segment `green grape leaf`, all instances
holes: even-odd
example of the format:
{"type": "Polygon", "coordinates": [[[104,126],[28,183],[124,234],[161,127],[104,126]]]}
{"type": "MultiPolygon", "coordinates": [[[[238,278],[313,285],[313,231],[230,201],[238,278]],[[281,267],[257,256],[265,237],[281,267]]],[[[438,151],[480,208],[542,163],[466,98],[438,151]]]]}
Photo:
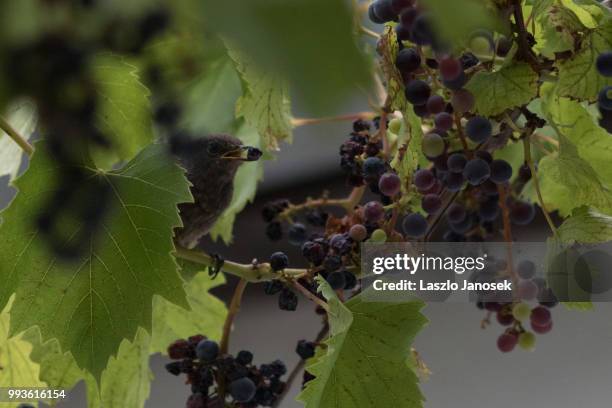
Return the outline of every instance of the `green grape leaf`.
{"type": "Polygon", "coordinates": [[[208,65],[201,76],[185,90],[185,111],[182,118],[184,126],[197,133],[233,133],[236,123],[234,111],[237,98],[242,94],[241,83],[231,58],[224,56],[213,61],[208,65]]]}
{"type": "Polygon", "coordinates": [[[153,138],[152,117],[148,89],[140,82],[137,69],[134,65],[129,64],[123,57],[114,54],[104,53],[95,56],[91,64],[98,97],[98,104],[96,112],[98,125],[105,136],[109,138],[114,147],[113,151],[117,157],[102,152],[96,156],[96,163],[104,167],[108,168],[114,164],[117,158],[121,160],[129,160],[133,157],[145,146],[152,142],[153,138]]]}
{"type": "Polygon", "coordinates": [[[320,289],[328,301],[330,309],[328,314],[331,335],[325,342],[328,351],[309,364],[308,369],[316,378],[308,382],[298,399],[305,404],[306,408],[315,407],[353,408],[381,406],[379,407],[409,408],[422,407],[423,397],[418,386],[418,378],[410,366],[411,354],[410,345],[415,336],[427,321],[420,312],[424,304],[419,301],[395,303],[366,302],[360,294],[342,305],[325,280],[319,279],[320,289]]]}
{"type": "MultiPolygon", "coordinates": [[[[30,356],[33,362],[40,365],[40,378],[50,388],[71,390],[79,381],[84,380],[87,390],[88,408],[111,407],[143,407],[149,394],[152,375],[149,368],[149,359],[150,337],[142,328],[138,329],[135,339],[131,341],[124,339],[121,343],[116,357],[111,357],[107,367],[102,374],[100,388],[91,373],[79,368],[71,354],[67,352],[63,354],[56,338],[43,343],[38,329],[32,328],[24,333],[24,337],[32,344],[33,350],[30,356]]],[[[46,402],[54,405],[58,401],[51,400],[46,402]]]]}
{"type": "MultiPolygon", "coordinates": [[[[44,387],[45,383],[39,380],[40,367],[29,358],[32,351],[32,345],[21,336],[12,337],[9,330],[11,319],[10,311],[12,302],[14,298],[12,297],[0,315],[0,387],[44,387]]],[[[20,404],[15,403],[2,403],[2,406],[13,407],[20,404]]]]}
{"type": "MultiPolygon", "coordinates": [[[[153,377],[149,365],[150,337],[145,330],[139,328],[133,342],[124,339],[121,343],[117,355],[110,358],[107,368],[103,371],[100,387],[100,402],[99,407],[108,408],[121,408],[126,407],[143,408],[150,392],[150,384],[153,377]]],[[[98,405],[89,403],[90,408],[98,407],[98,405]]]]}
{"type": "Polygon", "coordinates": [[[494,116],[503,113],[505,110],[526,104],[536,97],[538,92],[538,76],[527,63],[513,63],[505,66],[494,72],[478,72],[472,77],[465,87],[474,94],[476,101],[475,111],[478,113],[485,116],[494,116]]]}
{"type": "MultiPolygon", "coordinates": [[[[50,253],[31,219],[37,215],[56,185],[54,168],[58,165],[50,159],[43,143],[38,143],[28,171],[14,182],[20,193],[4,213],[5,222],[0,228],[0,234],[6,238],[0,244],[0,275],[4,283],[0,295],[0,303],[5,303],[13,290],[17,293],[12,312],[12,332],[17,333],[35,325],[39,326],[44,339],[57,338],[63,350],[71,352],[80,367],[89,371],[98,379],[110,356],[115,354],[122,340],[133,338],[139,326],[149,330],[151,325],[153,295],[159,295],[177,304],[186,305],[182,281],[171,253],[174,249],[172,238],[173,228],[180,225],[176,204],[192,200],[183,170],[176,165],[161,145],[151,145],[120,170],[109,172],[84,168],[94,178],[109,185],[111,193],[106,216],[102,219],[99,231],[90,244],[91,250],[73,262],[62,261],[50,253]]],[[[81,226],[75,222],[64,225],[67,238],[74,236],[81,226]]]]}
{"type": "Polygon", "coordinates": [[[607,133],[598,127],[589,113],[581,104],[559,96],[554,92],[559,87],[543,86],[541,92],[543,96],[541,106],[542,112],[557,134],[559,142],[559,151],[557,155],[547,155],[538,162],[538,179],[541,185],[542,194],[545,205],[549,210],[558,209],[562,216],[568,216],[574,208],[589,206],[604,212],[612,211],[611,173],[605,155],[612,150],[612,144],[607,133]]]}
{"type": "Polygon", "coordinates": [[[378,43],[378,52],[381,56],[380,61],[380,65],[385,78],[387,92],[388,98],[387,103],[391,111],[399,110],[400,111],[406,111],[407,103],[402,77],[395,64],[396,59],[399,51],[399,47],[395,31],[392,26],[387,26],[378,43]]]}
{"type": "Polygon", "coordinates": [[[185,289],[190,308],[186,310],[159,297],[154,297],[153,310],[153,324],[151,346],[151,353],[161,352],[165,354],[169,344],[178,339],[185,338],[197,334],[203,334],[212,339],[218,340],[221,336],[221,331],[227,312],[225,305],[222,301],[209,293],[211,289],[224,284],[225,280],[222,274],[218,275],[214,280],[205,272],[199,272],[185,285],[185,289]]]}
{"type": "Polygon", "coordinates": [[[557,239],[563,243],[599,243],[612,241],[612,216],[601,213],[594,210],[583,207],[575,210],[571,217],[565,220],[563,224],[557,229],[557,239]]]}
{"type": "MultiPolygon", "coordinates": [[[[593,244],[606,243],[612,241],[612,216],[598,212],[589,207],[582,207],[575,210],[569,218],[557,229],[557,233],[547,241],[547,251],[548,279],[553,289],[563,294],[566,298],[576,300],[590,300],[590,295],[586,293],[577,285],[572,271],[567,269],[566,265],[574,262],[564,261],[573,255],[565,250],[575,243],[584,244],[593,244]],[[560,258],[562,263],[557,263],[560,258]]],[[[572,302],[563,302],[568,309],[585,311],[594,308],[590,301],[574,301],[572,302]]]]}
{"type": "Polygon", "coordinates": [[[612,84],[612,80],[599,74],[596,68],[596,60],[599,55],[612,49],[612,19],[607,19],[596,29],[589,30],[583,39],[580,48],[570,59],[557,63],[559,72],[558,79],[558,95],[565,96],[574,99],[591,101],[595,101],[601,88],[612,84]]]}
{"type": "Polygon", "coordinates": [[[532,18],[536,19],[544,13],[548,8],[554,4],[555,0],[526,0],[525,4],[532,6],[532,18]]]}
{"type": "MultiPolygon", "coordinates": [[[[234,188],[232,200],[230,204],[213,226],[210,232],[211,237],[215,240],[222,238],[225,243],[230,244],[233,238],[232,232],[235,219],[237,214],[243,210],[245,206],[255,198],[258,182],[263,179],[263,175],[264,159],[257,160],[259,161],[243,163],[238,170],[234,180],[234,188]]],[[[244,123],[236,134],[243,144],[260,148],[262,143],[259,134],[251,127],[244,123]]]]}
{"type": "Polygon", "coordinates": [[[335,106],[358,87],[367,87],[371,82],[371,65],[359,48],[354,35],[354,9],[344,0],[299,0],[295,1],[265,0],[229,0],[223,3],[211,0],[203,0],[201,4],[201,13],[210,28],[226,39],[239,51],[246,54],[267,78],[261,81],[269,81],[277,75],[290,81],[291,86],[311,110],[321,113],[335,106]]]}
{"type": "MultiPolygon", "coordinates": [[[[57,339],[53,339],[43,342],[38,328],[34,327],[24,332],[23,336],[32,346],[32,351],[30,357],[33,363],[40,365],[40,373],[39,377],[49,388],[70,390],[80,381],[84,379],[87,387],[87,397],[90,408],[95,403],[99,405],[99,393],[97,383],[91,374],[79,368],[71,354],[69,352],[63,353],[57,339]]],[[[54,406],[58,400],[47,400],[46,402],[54,406]]]]}
{"type": "MultiPolygon", "coordinates": [[[[35,104],[30,101],[19,101],[9,106],[5,115],[6,121],[23,137],[28,140],[34,132],[36,128],[38,119],[35,104]]],[[[3,130],[0,130],[0,176],[8,175],[12,180],[16,177],[21,164],[24,152],[3,130]]]]}
{"type": "Polygon", "coordinates": [[[565,7],[557,5],[553,5],[546,9],[547,12],[538,18],[538,22],[542,28],[537,37],[537,50],[550,59],[555,59],[555,53],[574,50],[580,38],[580,34],[587,29],[573,11],[565,7]]]}
{"type": "Polygon", "coordinates": [[[245,54],[239,52],[232,48],[228,48],[229,55],[234,61],[243,81],[243,94],[236,103],[236,117],[243,117],[248,124],[257,129],[262,138],[262,146],[266,151],[273,150],[278,150],[279,141],[291,141],[292,124],[287,82],[271,72],[265,72],[260,68],[245,54]]]}

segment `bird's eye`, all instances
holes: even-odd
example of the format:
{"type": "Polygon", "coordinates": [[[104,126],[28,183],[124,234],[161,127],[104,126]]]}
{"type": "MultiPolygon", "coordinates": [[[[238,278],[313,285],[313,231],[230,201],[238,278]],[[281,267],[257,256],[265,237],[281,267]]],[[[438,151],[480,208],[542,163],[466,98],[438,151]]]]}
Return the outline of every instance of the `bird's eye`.
{"type": "Polygon", "coordinates": [[[216,156],[220,155],[222,151],[222,147],[221,144],[215,141],[212,141],[208,144],[207,149],[207,153],[212,156],[216,156]]]}

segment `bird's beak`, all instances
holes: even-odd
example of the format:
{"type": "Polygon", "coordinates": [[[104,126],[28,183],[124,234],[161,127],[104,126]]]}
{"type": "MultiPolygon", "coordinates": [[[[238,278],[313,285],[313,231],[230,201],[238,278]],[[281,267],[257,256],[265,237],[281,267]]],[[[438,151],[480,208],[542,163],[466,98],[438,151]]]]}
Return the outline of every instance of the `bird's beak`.
{"type": "Polygon", "coordinates": [[[226,160],[251,161],[257,161],[261,157],[262,153],[259,149],[254,147],[248,146],[241,146],[241,147],[226,153],[220,158],[226,160]]]}

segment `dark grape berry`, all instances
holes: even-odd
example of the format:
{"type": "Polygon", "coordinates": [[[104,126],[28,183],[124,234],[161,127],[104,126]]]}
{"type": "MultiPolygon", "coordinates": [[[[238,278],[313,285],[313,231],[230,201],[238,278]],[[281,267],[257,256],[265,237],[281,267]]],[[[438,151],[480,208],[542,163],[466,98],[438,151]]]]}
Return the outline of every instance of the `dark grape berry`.
{"type": "Polygon", "coordinates": [[[391,3],[392,8],[394,13],[399,15],[403,10],[407,8],[412,6],[414,2],[414,0],[392,0],[391,3]]]}
{"type": "Polygon", "coordinates": [[[279,297],[278,303],[281,310],[290,311],[295,311],[297,307],[298,301],[296,294],[289,289],[284,288],[281,293],[279,297]]]}
{"type": "Polygon", "coordinates": [[[219,347],[217,343],[213,341],[209,340],[203,340],[196,346],[196,357],[200,360],[207,362],[211,362],[217,358],[219,351],[219,347]]]}
{"type": "Polygon", "coordinates": [[[430,114],[428,110],[426,105],[413,105],[413,110],[416,115],[421,118],[426,118],[430,116],[430,114]]]}
{"type": "Polygon", "coordinates": [[[437,213],[440,209],[442,204],[440,197],[436,194],[428,194],[423,196],[421,204],[423,210],[429,214],[433,214],[437,213]]]}
{"type": "Polygon", "coordinates": [[[504,183],[510,180],[512,176],[512,167],[508,162],[504,160],[498,159],[493,161],[490,165],[491,174],[490,179],[495,183],[504,183]]]}
{"type": "Polygon", "coordinates": [[[500,351],[505,353],[510,352],[513,350],[518,342],[518,338],[516,335],[510,334],[505,333],[500,336],[497,341],[497,346],[500,351]]]}
{"type": "Polygon", "coordinates": [[[415,173],[414,178],[414,182],[416,187],[420,190],[427,190],[434,186],[436,179],[434,175],[430,170],[426,169],[420,169],[415,173]]]}
{"type": "Polygon", "coordinates": [[[166,364],[165,369],[171,374],[177,376],[181,374],[182,370],[181,371],[182,363],[183,362],[177,361],[166,364]]]}
{"type": "Polygon", "coordinates": [[[368,157],[363,164],[363,172],[365,177],[374,177],[378,178],[385,170],[385,164],[380,158],[376,157],[368,157]]]}
{"type": "Polygon", "coordinates": [[[357,278],[352,272],[344,270],[345,279],[345,283],[346,281],[344,288],[346,290],[352,290],[357,284],[357,278]]]}
{"type": "Polygon", "coordinates": [[[483,160],[489,164],[491,164],[493,160],[493,156],[488,151],[484,150],[479,150],[475,152],[475,156],[483,160]]]}
{"type": "Polygon", "coordinates": [[[421,58],[418,52],[413,48],[403,48],[398,54],[396,60],[396,66],[401,72],[405,73],[409,73],[414,71],[421,66],[421,58]]]}
{"type": "Polygon", "coordinates": [[[421,80],[411,80],[406,86],[405,91],[406,97],[409,102],[414,105],[424,105],[427,101],[431,94],[431,89],[429,85],[425,82],[421,80]]]}
{"type": "Polygon", "coordinates": [[[476,116],[469,119],[467,123],[465,128],[466,134],[471,140],[477,143],[481,143],[487,140],[492,134],[492,127],[491,122],[487,119],[481,116],[476,116]]]}
{"type": "Polygon", "coordinates": [[[180,339],[173,342],[167,349],[168,355],[171,359],[181,359],[186,358],[190,356],[192,352],[191,346],[187,340],[180,339]]]}
{"type": "Polygon", "coordinates": [[[278,222],[275,221],[268,224],[265,231],[267,237],[272,241],[277,241],[281,239],[283,234],[282,229],[282,225],[278,222]]]}
{"type": "Polygon", "coordinates": [[[448,81],[452,81],[458,78],[463,71],[461,62],[455,58],[451,57],[444,57],[439,62],[439,67],[440,73],[443,79],[448,81]]]}
{"type": "Polygon", "coordinates": [[[368,9],[368,16],[371,21],[376,24],[384,24],[385,20],[377,15],[375,10],[376,2],[372,3],[371,3],[368,9]]]}
{"type": "Polygon", "coordinates": [[[271,280],[273,281],[268,281],[264,283],[264,293],[267,295],[273,295],[279,292],[283,289],[283,285],[280,281],[276,280],[271,280]]]}
{"type": "Polygon", "coordinates": [[[436,128],[444,132],[448,131],[449,130],[453,127],[453,116],[446,112],[441,112],[435,115],[434,122],[436,128]]]}
{"type": "Polygon", "coordinates": [[[517,225],[527,225],[531,223],[535,217],[535,210],[534,206],[530,203],[521,201],[517,201],[512,204],[510,210],[510,218],[513,223],[517,225]]]}
{"type": "Polygon", "coordinates": [[[253,355],[250,351],[245,350],[239,351],[236,357],[236,362],[240,364],[245,366],[251,364],[253,359],[253,355]]]}
{"type": "Polygon", "coordinates": [[[333,272],[328,275],[326,279],[328,283],[332,289],[337,290],[343,289],[346,283],[345,276],[343,271],[339,271],[337,272],[333,272]]]}
{"type": "Polygon", "coordinates": [[[426,103],[426,106],[429,113],[434,115],[444,111],[446,104],[443,97],[440,96],[436,94],[434,94],[429,97],[426,103]]]}
{"type": "Polygon", "coordinates": [[[481,184],[489,178],[490,174],[490,169],[489,165],[486,161],[479,158],[476,158],[469,161],[464,168],[463,175],[467,180],[470,184],[475,186],[481,184]]]}
{"type": "Polygon", "coordinates": [[[478,213],[482,221],[494,221],[499,216],[501,209],[498,203],[498,199],[490,199],[480,205],[478,213]]]}
{"type": "Polygon", "coordinates": [[[612,86],[606,86],[599,92],[598,99],[598,105],[601,110],[612,110],[612,86]]]}
{"type": "Polygon", "coordinates": [[[323,266],[325,270],[326,271],[331,273],[332,272],[336,271],[342,267],[342,260],[340,256],[336,255],[328,255],[323,262],[323,266]]]}
{"type": "Polygon", "coordinates": [[[496,54],[501,57],[505,57],[509,52],[512,46],[512,40],[506,37],[500,37],[498,40],[496,50],[496,54]]]}
{"type": "Polygon", "coordinates": [[[389,197],[393,197],[399,193],[401,188],[401,181],[398,175],[394,173],[389,172],[382,175],[379,180],[378,187],[381,193],[389,197]]]}
{"type": "Polygon", "coordinates": [[[302,249],[302,255],[310,262],[317,266],[321,264],[324,260],[326,251],[320,243],[311,241],[308,241],[303,244],[302,249]]]}
{"type": "Polygon", "coordinates": [[[608,77],[612,77],[612,52],[608,51],[603,53],[599,55],[596,61],[596,66],[599,73],[604,76],[608,77]]]}
{"type": "Polygon", "coordinates": [[[248,402],[252,400],[256,393],[257,388],[255,384],[251,379],[247,377],[243,377],[233,381],[229,385],[229,392],[232,397],[235,401],[240,403],[244,403],[248,402]]]}
{"type": "Polygon", "coordinates": [[[550,311],[546,308],[542,306],[538,306],[531,311],[530,320],[533,325],[541,327],[547,326],[551,321],[552,316],[550,311]]]}
{"type": "Polygon", "coordinates": [[[556,296],[552,290],[552,289],[548,288],[544,288],[540,293],[538,296],[538,300],[541,305],[546,307],[549,308],[555,307],[559,302],[556,296]]]}
{"type": "Polygon", "coordinates": [[[202,393],[198,392],[196,392],[189,396],[189,397],[186,403],[186,408],[206,408],[207,404],[206,398],[202,393]]]}
{"type": "Polygon", "coordinates": [[[271,255],[270,260],[270,267],[271,267],[273,271],[280,271],[286,268],[287,268],[289,260],[288,259],[287,255],[282,252],[276,252],[271,255]]]}
{"type": "Polygon", "coordinates": [[[384,210],[383,206],[380,202],[376,201],[371,201],[364,205],[364,216],[366,220],[371,223],[375,223],[381,220],[384,216],[384,210]]]}
{"type": "Polygon", "coordinates": [[[454,173],[462,173],[467,163],[467,159],[465,155],[461,153],[454,153],[449,156],[447,160],[447,164],[448,170],[454,173]]]}
{"type": "Polygon", "coordinates": [[[293,223],[288,230],[288,242],[293,245],[299,246],[303,244],[307,237],[307,231],[305,226],[301,223],[293,223]]]}
{"type": "Polygon", "coordinates": [[[413,42],[419,45],[428,45],[434,43],[435,40],[431,23],[429,14],[425,13],[422,13],[417,16],[413,22],[412,26],[411,35],[413,42]]]}
{"type": "Polygon", "coordinates": [[[357,119],[359,120],[354,121],[352,127],[353,125],[353,131],[356,132],[360,132],[369,131],[371,127],[371,126],[370,122],[362,119],[357,119]]]}
{"type": "Polygon", "coordinates": [[[300,340],[297,344],[296,348],[296,352],[301,358],[305,360],[314,356],[315,354],[316,343],[305,340],[300,340]]]}
{"type": "Polygon", "coordinates": [[[503,326],[507,326],[511,325],[514,321],[514,318],[512,314],[507,312],[504,308],[496,313],[496,318],[499,324],[503,326]]]}
{"type": "Polygon", "coordinates": [[[465,183],[465,179],[462,173],[448,173],[445,180],[446,184],[446,187],[449,191],[454,192],[460,191],[463,187],[465,183]]]}
{"type": "Polygon", "coordinates": [[[480,60],[471,52],[467,52],[463,54],[462,55],[460,59],[461,63],[463,69],[466,70],[475,66],[479,64],[480,60]]]}
{"type": "Polygon", "coordinates": [[[403,220],[402,224],[402,228],[406,236],[413,238],[418,238],[424,236],[427,231],[428,226],[427,221],[421,214],[417,213],[413,213],[406,216],[403,220]]]}
{"type": "Polygon", "coordinates": [[[459,75],[454,79],[453,80],[449,80],[443,79],[442,84],[447,88],[451,90],[456,91],[461,89],[467,84],[468,80],[468,78],[464,71],[461,71],[459,75]]]}
{"type": "Polygon", "coordinates": [[[398,40],[401,41],[405,41],[410,40],[411,31],[411,27],[405,24],[401,23],[399,23],[395,28],[396,35],[398,40]]]}

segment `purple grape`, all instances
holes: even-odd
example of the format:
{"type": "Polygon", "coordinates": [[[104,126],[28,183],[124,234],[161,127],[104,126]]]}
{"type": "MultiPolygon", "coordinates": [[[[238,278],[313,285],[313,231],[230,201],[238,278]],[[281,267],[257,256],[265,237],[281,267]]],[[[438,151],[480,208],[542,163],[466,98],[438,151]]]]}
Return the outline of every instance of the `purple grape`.
{"type": "Polygon", "coordinates": [[[421,65],[421,58],[417,50],[413,48],[403,48],[398,54],[396,60],[396,65],[398,69],[402,72],[410,73],[418,69],[421,65]]]}
{"type": "Polygon", "coordinates": [[[521,201],[516,201],[511,205],[510,212],[510,218],[514,224],[523,226],[531,223],[535,217],[535,210],[534,206],[530,203],[525,202],[521,201]]]}
{"type": "Polygon", "coordinates": [[[510,352],[514,349],[518,342],[518,338],[516,335],[505,333],[500,336],[497,341],[497,346],[500,351],[505,353],[510,352]]]}
{"type": "Polygon", "coordinates": [[[453,116],[446,112],[441,112],[436,115],[434,119],[434,123],[437,129],[438,129],[444,132],[449,131],[453,126],[453,116]]]}
{"type": "Polygon", "coordinates": [[[462,153],[452,153],[448,158],[447,162],[448,170],[454,173],[462,173],[467,163],[467,157],[462,153]]]}
{"type": "Polygon", "coordinates": [[[463,172],[463,176],[467,179],[470,184],[475,186],[481,184],[489,178],[490,174],[490,169],[489,164],[485,161],[479,158],[476,158],[469,161],[466,165],[463,172]]]}
{"type": "Polygon", "coordinates": [[[467,136],[473,141],[477,143],[481,143],[487,140],[492,134],[492,127],[491,122],[487,119],[481,116],[474,116],[468,120],[465,129],[467,136]]]}
{"type": "Polygon", "coordinates": [[[536,298],[538,294],[539,290],[538,286],[531,280],[521,280],[518,285],[517,294],[521,300],[532,300],[536,298]]]}
{"type": "Polygon", "coordinates": [[[416,105],[425,105],[431,94],[431,89],[429,85],[425,82],[421,80],[411,80],[406,86],[405,90],[406,98],[411,104],[416,105]]]}
{"type": "Polygon", "coordinates": [[[437,114],[444,111],[446,104],[443,97],[440,96],[436,94],[432,95],[431,95],[427,101],[426,106],[430,114],[437,114]]]}
{"type": "Polygon", "coordinates": [[[420,169],[415,173],[414,178],[414,182],[416,187],[420,190],[427,190],[435,185],[436,179],[434,175],[430,170],[426,169],[420,169]]]}
{"type": "Polygon", "coordinates": [[[458,78],[461,73],[463,72],[462,65],[460,61],[452,57],[444,57],[439,62],[439,67],[440,73],[443,79],[448,81],[452,81],[458,78]]]}
{"type": "Polygon", "coordinates": [[[596,64],[597,69],[600,74],[606,77],[612,77],[612,52],[608,51],[601,54],[597,57],[596,64]]]}
{"type": "Polygon", "coordinates": [[[427,231],[428,226],[427,221],[421,214],[417,213],[413,213],[408,215],[403,219],[402,224],[402,228],[406,236],[413,238],[418,238],[423,236],[427,231]]]}
{"type": "Polygon", "coordinates": [[[393,197],[399,193],[401,189],[401,182],[400,178],[397,174],[389,172],[382,175],[379,181],[378,186],[381,193],[389,197],[393,197]]]}
{"type": "Polygon", "coordinates": [[[364,205],[364,216],[367,222],[375,223],[381,220],[384,216],[384,210],[383,206],[380,202],[376,201],[371,201],[364,205]]]}
{"type": "Polygon", "coordinates": [[[449,191],[454,192],[460,191],[463,187],[465,183],[465,179],[462,173],[454,173],[450,172],[447,176],[445,180],[446,182],[446,186],[449,191]]]}
{"type": "Polygon", "coordinates": [[[518,264],[517,268],[517,272],[520,278],[523,279],[531,279],[535,276],[536,270],[536,266],[532,261],[528,260],[523,260],[518,264]]]}
{"type": "Polygon", "coordinates": [[[512,167],[508,162],[504,160],[498,159],[493,161],[490,166],[491,170],[491,174],[490,179],[495,183],[501,184],[509,181],[512,176],[512,167]]]}
{"type": "Polygon", "coordinates": [[[546,308],[542,306],[538,306],[531,311],[530,320],[532,324],[541,327],[547,326],[551,321],[552,316],[550,311],[546,308]]]}
{"type": "Polygon", "coordinates": [[[440,209],[442,204],[440,197],[436,194],[428,194],[423,197],[421,203],[423,210],[429,214],[433,214],[437,213],[440,209]]]}
{"type": "Polygon", "coordinates": [[[462,114],[466,113],[470,111],[474,108],[475,104],[475,97],[470,91],[463,89],[458,90],[454,91],[452,96],[451,101],[452,106],[456,112],[462,114]]]}

